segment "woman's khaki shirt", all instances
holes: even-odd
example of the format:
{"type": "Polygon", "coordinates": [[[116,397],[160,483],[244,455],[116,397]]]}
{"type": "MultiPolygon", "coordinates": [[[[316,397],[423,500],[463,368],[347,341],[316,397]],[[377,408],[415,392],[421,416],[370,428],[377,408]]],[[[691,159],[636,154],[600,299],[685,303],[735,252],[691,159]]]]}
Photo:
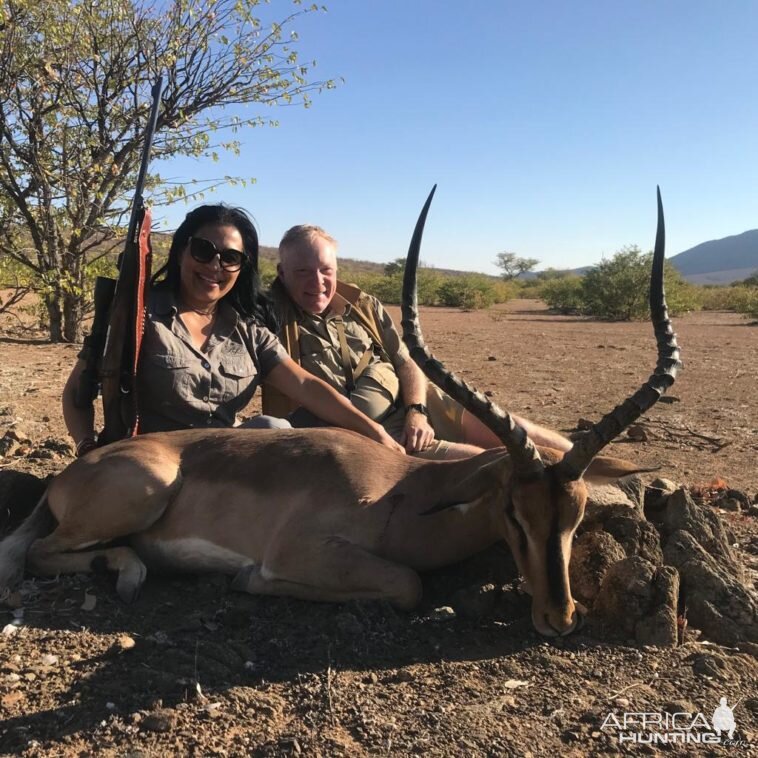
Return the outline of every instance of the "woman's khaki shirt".
{"type": "Polygon", "coordinates": [[[211,336],[202,352],[193,345],[189,332],[180,318],[173,292],[154,289],[150,295],[137,384],[141,433],[191,428],[233,427],[237,422],[237,414],[247,406],[261,382],[272,369],[287,357],[287,353],[273,333],[253,320],[244,319],[229,305],[221,301],[211,336]]]}

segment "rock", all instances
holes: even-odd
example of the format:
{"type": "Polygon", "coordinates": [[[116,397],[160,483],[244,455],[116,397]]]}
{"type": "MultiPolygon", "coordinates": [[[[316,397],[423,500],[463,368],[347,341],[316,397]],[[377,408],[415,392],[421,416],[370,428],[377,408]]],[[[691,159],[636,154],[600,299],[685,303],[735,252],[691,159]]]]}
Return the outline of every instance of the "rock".
{"type": "Polygon", "coordinates": [[[671,535],[679,531],[688,532],[719,565],[724,567],[735,578],[742,582],[744,572],[742,567],[730,545],[733,541],[716,513],[710,508],[697,504],[685,489],[679,489],[670,496],[656,523],[661,533],[664,544],[671,535]]]}
{"type": "Polygon", "coordinates": [[[204,711],[209,718],[213,719],[221,717],[223,714],[222,707],[221,709],[222,703],[220,702],[216,702],[208,704],[204,707],[204,711]]]}
{"type": "Polygon", "coordinates": [[[31,451],[28,457],[35,459],[45,459],[49,460],[54,459],[55,455],[51,450],[44,448],[38,448],[31,451]]]}
{"type": "Polygon", "coordinates": [[[473,619],[481,619],[492,615],[497,601],[501,593],[501,589],[492,584],[486,584],[482,586],[476,585],[464,588],[455,592],[451,598],[451,605],[455,613],[463,617],[473,619]]]}
{"type": "Polygon", "coordinates": [[[617,483],[618,487],[634,505],[636,510],[641,517],[644,516],[644,507],[646,488],[644,481],[639,475],[634,474],[620,478],[617,483]]]}
{"type": "Polygon", "coordinates": [[[725,498],[736,500],[740,505],[742,510],[746,510],[750,505],[750,499],[747,494],[739,490],[729,488],[724,493],[725,498]]]}
{"type": "Polygon", "coordinates": [[[620,511],[631,511],[636,513],[637,506],[621,488],[614,484],[588,484],[588,498],[585,507],[584,522],[591,522],[606,517],[606,511],[612,507],[620,511]]]}
{"type": "Polygon", "coordinates": [[[175,713],[167,709],[162,709],[149,714],[141,721],[141,729],[154,732],[168,732],[175,728],[177,721],[177,717],[175,713]]]}
{"type": "Polygon", "coordinates": [[[626,515],[622,516],[613,515],[604,521],[602,528],[614,537],[614,538],[623,548],[628,557],[638,556],[657,566],[663,565],[663,556],[660,543],[660,538],[655,526],[648,521],[630,517],[626,515]]]}
{"type": "Polygon", "coordinates": [[[729,679],[729,668],[725,660],[719,656],[708,653],[694,653],[683,660],[692,666],[693,673],[702,676],[718,679],[722,681],[729,679]]]}
{"type": "Polygon", "coordinates": [[[736,646],[742,652],[747,653],[752,656],[758,660],[758,643],[748,642],[738,642],[736,646]]]}
{"type": "Polygon", "coordinates": [[[14,439],[7,436],[0,438],[0,457],[9,457],[15,454],[20,446],[19,442],[14,439]]]}
{"type": "Polygon", "coordinates": [[[655,489],[661,490],[667,494],[671,494],[679,489],[679,485],[672,480],[661,477],[657,477],[651,481],[649,487],[655,489]]]}
{"type": "Polygon", "coordinates": [[[74,449],[70,443],[64,440],[49,437],[42,442],[42,447],[61,454],[72,455],[74,454],[74,449]]]}
{"type": "Polygon", "coordinates": [[[714,503],[717,507],[729,512],[740,512],[742,508],[742,502],[736,498],[726,497],[719,500],[714,503]]]}
{"type": "Polygon", "coordinates": [[[118,638],[114,646],[117,650],[125,651],[133,649],[136,645],[134,638],[125,634],[121,634],[118,638]]]}
{"type": "Polygon", "coordinates": [[[744,640],[758,643],[758,609],[755,598],[743,585],[740,578],[729,572],[729,562],[722,562],[717,554],[708,550],[688,531],[678,530],[669,536],[664,548],[664,555],[666,563],[677,568],[680,574],[684,599],[686,605],[688,623],[701,631],[712,640],[727,645],[732,645],[744,640]]]}
{"type": "Polygon", "coordinates": [[[14,440],[19,443],[30,443],[30,438],[25,432],[18,428],[11,428],[6,431],[4,437],[9,439],[14,440]]]}
{"type": "Polygon", "coordinates": [[[634,441],[648,441],[648,435],[644,427],[638,424],[632,424],[626,431],[626,436],[630,439],[634,441]]]}
{"type": "Polygon", "coordinates": [[[415,681],[416,677],[414,673],[407,669],[402,669],[397,672],[395,677],[395,681],[400,682],[407,683],[415,681]]]}
{"type": "Polygon", "coordinates": [[[621,545],[609,534],[603,531],[590,531],[582,534],[574,542],[569,570],[572,595],[581,602],[588,605],[592,605],[598,593],[606,574],[612,565],[627,557],[621,545]]]}
{"type": "Polygon", "coordinates": [[[666,506],[669,496],[679,489],[679,485],[673,481],[663,478],[656,478],[645,488],[644,503],[644,512],[647,518],[654,521],[656,516],[660,510],[666,506]]]}
{"type": "Polygon", "coordinates": [[[203,640],[198,647],[198,653],[205,658],[206,668],[211,660],[222,665],[228,669],[233,670],[243,667],[244,662],[236,650],[227,645],[208,640],[203,640]]]}
{"type": "Polygon", "coordinates": [[[670,566],[660,566],[653,578],[651,604],[654,610],[651,615],[641,618],[638,622],[635,629],[635,638],[638,643],[644,645],[652,645],[660,647],[671,647],[676,646],[678,639],[677,610],[680,581],[678,572],[670,566]]]}
{"type": "Polygon", "coordinates": [[[678,587],[677,573],[669,567],[658,567],[638,555],[616,562],[608,571],[592,608],[591,623],[643,644],[652,644],[662,646],[675,646],[677,641],[676,607],[678,587]]]}
{"type": "Polygon", "coordinates": [[[433,621],[447,621],[455,619],[456,614],[452,607],[446,606],[441,607],[435,608],[429,616],[429,619],[433,621]]]}

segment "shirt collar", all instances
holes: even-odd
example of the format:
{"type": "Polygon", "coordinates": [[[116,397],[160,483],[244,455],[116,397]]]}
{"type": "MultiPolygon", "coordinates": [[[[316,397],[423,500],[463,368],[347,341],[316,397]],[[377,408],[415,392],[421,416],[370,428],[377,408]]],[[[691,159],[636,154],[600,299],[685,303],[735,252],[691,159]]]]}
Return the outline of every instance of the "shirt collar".
{"type": "MultiPolygon", "coordinates": [[[[178,304],[176,295],[171,289],[158,287],[151,290],[150,296],[150,300],[153,312],[156,316],[165,318],[171,315],[174,319],[178,314],[178,304]]],[[[236,310],[230,305],[222,300],[219,304],[218,308],[219,322],[222,324],[225,331],[234,329],[238,324],[240,317],[236,310]]]]}

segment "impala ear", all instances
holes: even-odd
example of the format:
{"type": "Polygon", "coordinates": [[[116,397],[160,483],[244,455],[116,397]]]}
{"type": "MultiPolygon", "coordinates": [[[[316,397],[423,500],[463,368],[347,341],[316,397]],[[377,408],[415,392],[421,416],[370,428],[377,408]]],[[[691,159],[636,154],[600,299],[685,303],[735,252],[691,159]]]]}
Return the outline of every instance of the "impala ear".
{"type": "Polygon", "coordinates": [[[644,467],[626,460],[609,456],[597,455],[590,463],[584,474],[584,480],[594,484],[607,483],[628,475],[640,473],[653,472],[658,471],[661,467],[644,467]]]}

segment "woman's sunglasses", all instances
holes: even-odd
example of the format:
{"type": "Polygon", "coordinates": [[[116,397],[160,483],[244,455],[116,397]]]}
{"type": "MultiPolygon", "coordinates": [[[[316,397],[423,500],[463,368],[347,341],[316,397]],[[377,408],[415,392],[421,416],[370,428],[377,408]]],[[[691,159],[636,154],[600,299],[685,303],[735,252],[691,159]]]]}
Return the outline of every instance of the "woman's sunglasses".
{"type": "Polygon", "coordinates": [[[219,251],[214,244],[210,241],[200,237],[190,237],[190,253],[193,259],[200,263],[208,264],[218,255],[220,260],[220,264],[223,269],[230,272],[235,272],[240,270],[245,259],[245,254],[237,250],[231,249],[227,249],[219,251]]]}

